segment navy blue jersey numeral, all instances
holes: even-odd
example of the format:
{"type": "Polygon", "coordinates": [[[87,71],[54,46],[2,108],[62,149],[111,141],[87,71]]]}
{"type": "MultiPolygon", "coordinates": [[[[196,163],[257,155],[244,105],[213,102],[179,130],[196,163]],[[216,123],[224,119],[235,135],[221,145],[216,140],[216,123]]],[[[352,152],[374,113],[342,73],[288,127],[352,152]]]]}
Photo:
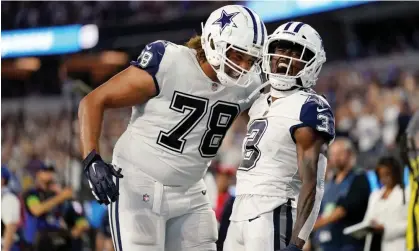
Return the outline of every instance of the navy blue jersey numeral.
{"type": "MultiPolygon", "coordinates": [[[[203,98],[175,91],[171,104],[170,109],[183,113],[189,111],[186,117],[179,122],[175,127],[168,132],[160,131],[157,143],[158,144],[178,153],[182,153],[187,140],[184,138],[192,131],[205,115],[208,109],[208,99],[203,98]]],[[[238,104],[230,103],[222,101],[218,101],[211,106],[209,118],[207,122],[207,128],[203,135],[199,148],[199,152],[203,158],[210,158],[215,156],[227,131],[240,112],[240,108],[238,104]]]]}
{"type": "Polygon", "coordinates": [[[245,139],[244,148],[244,157],[240,165],[239,170],[248,171],[252,169],[256,166],[257,161],[260,159],[261,153],[260,149],[258,148],[258,144],[265,132],[269,122],[265,119],[260,120],[254,120],[250,125],[245,139]]]}

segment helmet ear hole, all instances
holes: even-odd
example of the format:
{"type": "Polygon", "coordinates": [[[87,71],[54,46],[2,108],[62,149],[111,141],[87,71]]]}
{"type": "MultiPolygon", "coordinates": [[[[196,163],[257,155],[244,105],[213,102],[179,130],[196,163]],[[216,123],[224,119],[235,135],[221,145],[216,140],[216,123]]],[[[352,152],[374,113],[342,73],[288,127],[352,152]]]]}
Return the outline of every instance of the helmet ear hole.
{"type": "Polygon", "coordinates": [[[211,49],[215,50],[214,40],[212,38],[209,40],[211,49]]]}

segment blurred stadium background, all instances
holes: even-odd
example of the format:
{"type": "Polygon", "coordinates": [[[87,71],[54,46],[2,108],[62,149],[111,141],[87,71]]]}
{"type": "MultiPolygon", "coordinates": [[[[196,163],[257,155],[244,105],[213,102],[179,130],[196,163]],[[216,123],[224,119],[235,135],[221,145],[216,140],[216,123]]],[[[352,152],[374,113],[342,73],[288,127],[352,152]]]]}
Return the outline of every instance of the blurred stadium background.
{"type": "MultiPolygon", "coordinates": [[[[300,20],[313,26],[322,36],[327,56],[327,61],[315,90],[326,95],[335,112],[337,135],[351,138],[357,148],[359,165],[366,169],[373,169],[378,158],[385,154],[397,151],[397,144],[411,116],[419,107],[419,2],[341,1],[316,1],[291,0],[275,2],[235,2],[231,1],[207,2],[200,1],[166,2],[161,1],[103,2],[45,2],[27,1],[17,2],[1,1],[1,122],[2,165],[7,165],[15,177],[11,185],[20,193],[33,185],[33,172],[41,162],[53,164],[57,168],[59,181],[72,187],[77,193],[76,199],[82,202],[93,231],[97,228],[105,209],[95,204],[81,172],[78,137],[77,108],[79,100],[87,93],[127,66],[130,61],[138,56],[146,43],[156,40],[167,40],[177,43],[185,43],[192,35],[201,33],[201,25],[212,11],[221,6],[231,3],[240,3],[253,9],[265,20],[269,33],[282,23],[291,20],[300,20]]],[[[241,141],[245,133],[245,124],[238,120],[225,140],[223,145],[206,178],[217,215],[220,216],[230,188],[234,188],[234,172],[240,158],[241,141]]],[[[114,143],[125,129],[130,116],[130,109],[120,109],[106,113],[101,144],[102,156],[110,161],[114,143]]],[[[85,238],[85,250],[94,250],[94,233],[85,238]]]]}

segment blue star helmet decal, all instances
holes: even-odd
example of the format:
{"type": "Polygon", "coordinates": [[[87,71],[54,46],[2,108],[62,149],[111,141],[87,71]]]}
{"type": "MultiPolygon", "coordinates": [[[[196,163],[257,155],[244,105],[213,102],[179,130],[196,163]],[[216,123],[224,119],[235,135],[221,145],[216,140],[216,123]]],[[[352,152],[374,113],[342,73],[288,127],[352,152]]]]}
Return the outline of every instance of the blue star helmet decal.
{"type": "Polygon", "coordinates": [[[221,27],[221,33],[224,29],[224,28],[231,24],[232,26],[237,28],[237,27],[233,20],[232,20],[236,15],[240,13],[241,12],[236,12],[229,14],[222,10],[222,13],[220,18],[216,20],[213,24],[219,24],[221,27]]]}

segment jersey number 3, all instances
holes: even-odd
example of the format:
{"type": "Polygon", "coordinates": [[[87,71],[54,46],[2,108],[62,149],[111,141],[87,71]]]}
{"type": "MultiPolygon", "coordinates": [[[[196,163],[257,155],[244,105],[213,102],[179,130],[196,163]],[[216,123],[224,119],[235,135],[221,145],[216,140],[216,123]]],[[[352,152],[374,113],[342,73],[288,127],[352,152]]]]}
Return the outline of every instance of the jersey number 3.
{"type": "MultiPolygon", "coordinates": [[[[157,143],[158,144],[178,153],[182,153],[186,143],[185,137],[191,132],[202,119],[207,112],[208,108],[208,99],[190,95],[176,91],[173,96],[170,109],[182,113],[189,112],[177,125],[168,132],[160,131],[157,143]]],[[[222,101],[218,101],[210,107],[210,114],[207,123],[207,128],[200,142],[199,151],[202,157],[207,158],[213,157],[215,156],[228,129],[234,120],[240,112],[240,108],[238,104],[229,103],[222,101]]]]}
{"type": "Polygon", "coordinates": [[[261,152],[258,145],[262,137],[265,132],[269,122],[265,119],[259,119],[254,121],[250,124],[246,138],[244,144],[244,157],[240,165],[239,170],[248,171],[254,168],[257,162],[260,158],[261,152]]]}

